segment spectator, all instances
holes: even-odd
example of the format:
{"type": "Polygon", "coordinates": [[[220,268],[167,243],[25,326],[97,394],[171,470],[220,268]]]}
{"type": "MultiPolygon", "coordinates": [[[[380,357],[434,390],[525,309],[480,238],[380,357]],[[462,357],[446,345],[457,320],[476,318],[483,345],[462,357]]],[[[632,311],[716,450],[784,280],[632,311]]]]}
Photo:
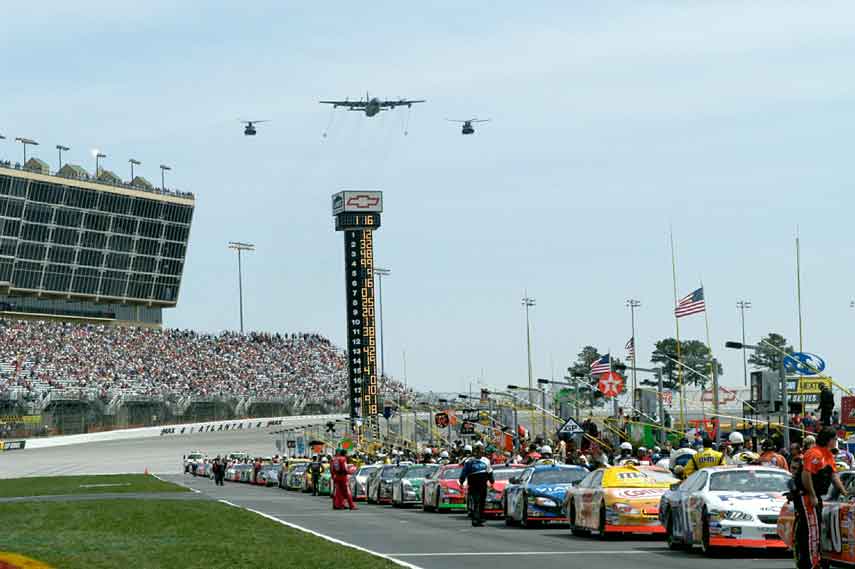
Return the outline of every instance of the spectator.
{"type": "MultiPolygon", "coordinates": [[[[188,330],[117,327],[51,322],[0,320],[0,397],[17,391],[22,398],[37,401],[56,391],[91,396],[107,403],[117,396],[153,396],[176,399],[188,397],[292,397],[297,405],[324,404],[335,409],[343,409],[348,401],[346,355],[323,336],[311,333],[289,334],[250,333],[245,335],[229,332],[206,334],[188,330]]],[[[382,377],[380,391],[393,398],[406,394],[401,383],[382,377]]]]}

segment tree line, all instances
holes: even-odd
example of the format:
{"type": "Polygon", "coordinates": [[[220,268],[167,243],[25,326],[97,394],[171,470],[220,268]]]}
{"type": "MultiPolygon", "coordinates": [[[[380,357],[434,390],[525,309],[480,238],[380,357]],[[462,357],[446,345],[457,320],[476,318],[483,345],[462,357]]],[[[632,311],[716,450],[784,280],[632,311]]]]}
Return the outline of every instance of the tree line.
{"type": "MultiPolygon", "coordinates": [[[[681,362],[699,373],[683,371],[682,378],[684,386],[706,389],[711,381],[711,372],[714,366],[719,378],[724,375],[724,370],[720,362],[713,357],[708,346],[699,340],[692,339],[679,341],[681,362]]],[[[583,402],[592,400],[595,406],[603,403],[603,396],[597,389],[598,377],[592,377],[590,373],[591,365],[604,355],[595,346],[586,345],[577,355],[577,359],[567,369],[568,379],[577,382],[579,397],[583,402]]],[[[661,367],[663,371],[663,389],[677,389],[679,380],[677,359],[677,339],[669,337],[655,342],[650,361],[653,367],[661,367]]],[[[770,332],[759,344],[759,350],[749,352],[748,363],[757,368],[778,371],[781,361],[779,353],[767,344],[790,353],[794,349],[781,334],[770,332]]],[[[612,369],[627,379],[631,363],[611,355],[612,369]]],[[[639,381],[640,385],[657,386],[656,378],[650,374],[642,373],[639,381]]],[[[642,362],[637,362],[638,367],[648,367],[642,362]]]]}

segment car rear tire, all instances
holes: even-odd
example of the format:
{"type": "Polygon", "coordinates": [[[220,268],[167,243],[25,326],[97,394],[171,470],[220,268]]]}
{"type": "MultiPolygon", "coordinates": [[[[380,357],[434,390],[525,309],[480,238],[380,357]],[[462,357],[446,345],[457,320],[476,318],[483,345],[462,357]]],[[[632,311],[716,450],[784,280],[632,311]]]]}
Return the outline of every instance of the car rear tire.
{"type": "Polygon", "coordinates": [[[590,531],[583,528],[578,527],[576,524],[576,516],[575,507],[571,502],[570,510],[568,516],[568,522],[569,520],[571,534],[575,536],[586,536],[590,535],[590,531]]]}
{"type": "Polygon", "coordinates": [[[536,523],[528,518],[528,510],[526,498],[527,497],[523,496],[522,511],[521,520],[521,524],[524,528],[529,529],[535,527],[536,523]]]}
{"type": "Polygon", "coordinates": [[[422,507],[424,512],[431,512],[435,511],[435,507],[433,506],[429,506],[427,503],[425,494],[423,493],[422,503],[422,507]]]}
{"type": "Polygon", "coordinates": [[[669,513],[666,517],[666,521],[665,525],[666,531],[666,541],[669,549],[675,551],[685,549],[685,545],[675,538],[675,532],[673,515],[669,513]]]}
{"type": "Polygon", "coordinates": [[[600,511],[598,527],[598,535],[599,539],[603,540],[607,540],[610,536],[606,530],[606,506],[603,501],[600,506],[600,511]]]}
{"type": "Polygon", "coordinates": [[[709,557],[715,557],[717,553],[717,548],[710,546],[710,538],[709,515],[705,507],[702,514],[702,525],[701,548],[703,554],[709,557]]]}
{"type": "Polygon", "coordinates": [[[509,514],[507,501],[505,500],[503,503],[503,508],[505,525],[509,527],[516,525],[515,521],[509,514]]]}

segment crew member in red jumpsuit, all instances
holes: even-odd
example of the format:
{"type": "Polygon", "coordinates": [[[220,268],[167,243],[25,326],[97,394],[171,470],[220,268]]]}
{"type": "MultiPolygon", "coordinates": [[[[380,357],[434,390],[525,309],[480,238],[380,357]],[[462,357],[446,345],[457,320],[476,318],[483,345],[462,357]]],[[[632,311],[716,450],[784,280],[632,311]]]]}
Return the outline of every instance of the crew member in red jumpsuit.
{"type": "Polygon", "coordinates": [[[331,470],[333,485],[333,509],[345,509],[346,505],[351,511],[356,509],[347,481],[348,471],[347,456],[346,458],[347,451],[344,449],[339,449],[336,457],[332,460],[331,470]]]}

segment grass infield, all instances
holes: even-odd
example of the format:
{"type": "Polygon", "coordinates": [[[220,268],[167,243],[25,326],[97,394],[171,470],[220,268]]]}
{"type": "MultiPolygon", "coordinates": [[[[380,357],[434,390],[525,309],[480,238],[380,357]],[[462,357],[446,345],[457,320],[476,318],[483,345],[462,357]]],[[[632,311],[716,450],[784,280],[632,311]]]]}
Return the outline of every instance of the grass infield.
{"type": "Polygon", "coordinates": [[[131,500],[112,499],[77,502],[24,502],[1,505],[0,510],[0,550],[23,554],[62,569],[197,569],[231,569],[246,567],[256,569],[390,569],[397,566],[389,561],[294,530],[252,513],[216,502],[203,500],[195,501],[131,500]]]}
{"type": "Polygon", "coordinates": [[[190,490],[183,487],[160,480],[150,475],[138,474],[128,475],[67,476],[51,477],[32,477],[12,479],[0,479],[0,498],[84,494],[113,493],[185,492],[190,490]]]}

